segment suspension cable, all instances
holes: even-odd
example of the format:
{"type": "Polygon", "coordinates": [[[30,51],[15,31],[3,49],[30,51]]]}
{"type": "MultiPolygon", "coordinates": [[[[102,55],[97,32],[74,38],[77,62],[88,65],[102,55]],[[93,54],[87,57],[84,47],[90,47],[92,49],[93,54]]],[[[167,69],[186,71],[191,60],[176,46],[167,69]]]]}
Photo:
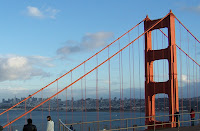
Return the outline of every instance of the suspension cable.
{"type": "Polygon", "coordinates": [[[200,41],[188,30],[178,18],[174,15],[178,22],[191,34],[193,38],[195,38],[198,42],[199,44],[200,42],[200,41]]]}
{"type": "MultiPolygon", "coordinates": [[[[188,57],[194,62],[196,62],[194,63],[200,67],[200,64],[199,64],[192,58],[184,51],[180,48],[182,47],[180,47],[176,44],[177,49],[178,48],[188,57]]],[[[160,31],[168,38],[168,37],[161,29],[160,31]]]]}
{"type": "Polygon", "coordinates": [[[72,69],[55,80],[48,84],[44,87],[37,91],[31,95],[30,95],[26,98],[16,104],[2,112],[1,114],[0,112],[0,116],[8,111],[12,109],[26,100],[30,98],[40,92],[54,83],[65,76],[73,71],[88,61],[94,57],[98,54],[102,52],[102,51],[106,49],[120,39],[135,28],[142,23],[145,19],[144,19],[141,21],[125,33],[119,37],[111,43],[96,53],[87,59],[88,60],[83,61],[83,62],[72,69]]]}
{"type": "MultiPolygon", "coordinates": [[[[121,49],[107,59],[97,66],[82,76],[80,77],[76,80],[64,88],[62,89],[58,92],[53,95],[42,102],[25,113],[21,115],[5,125],[2,127],[4,128],[11,124],[25,115],[31,112],[40,106],[48,101],[54,97],[58,94],[65,90],[66,89],[71,86],[75,83],[89,74],[105,63],[109,60],[111,59],[118,54],[123,50],[125,49],[137,40],[142,36],[147,33],[147,32],[153,28],[164,19],[169,15],[169,12],[166,16],[159,20],[153,25],[143,33],[135,39],[121,49]]],[[[25,98],[28,99],[28,98],[29,97],[25,98]]]]}

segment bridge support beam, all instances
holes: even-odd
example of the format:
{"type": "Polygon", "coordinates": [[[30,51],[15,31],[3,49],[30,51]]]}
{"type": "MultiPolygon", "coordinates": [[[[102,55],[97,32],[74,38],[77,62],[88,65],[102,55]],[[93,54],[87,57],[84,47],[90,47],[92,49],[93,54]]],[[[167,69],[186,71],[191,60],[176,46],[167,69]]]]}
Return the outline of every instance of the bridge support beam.
{"type": "MultiPolygon", "coordinates": [[[[161,93],[167,94],[168,95],[169,103],[169,114],[172,114],[169,119],[169,122],[175,122],[175,117],[173,114],[177,111],[179,111],[178,89],[177,70],[176,46],[175,41],[175,18],[174,14],[170,11],[169,15],[153,28],[146,33],[145,36],[145,108],[145,113],[146,117],[150,117],[145,119],[145,125],[158,124],[164,123],[166,122],[162,122],[156,121],[155,117],[155,95],[161,93]],[[153,62],[157,60],[162,60],[160,59],[164,59],[168,60],[169,66],[169,80],[165,82],[156,82],[154,81],[153,70],[153,62]],[[156,29],[160,29],[161,28],[168,28],[168,46],[166,49],[156,50],[152,50],[152,47],[151,32],[156,29]]],[[[146,21],[145,19],[144,24],[144,28],[145,32],[147,30],[160,20],[161,19],[155,20],[150,20],[147,15],[146,21]]],[[[177,123],[170,123],[172,124],[167,124],[156,126],[156,128],[169,127],[175,127],[177,123]]],[[[148,127],[148,129],[152,129],[155,127],[148,127]]]]}

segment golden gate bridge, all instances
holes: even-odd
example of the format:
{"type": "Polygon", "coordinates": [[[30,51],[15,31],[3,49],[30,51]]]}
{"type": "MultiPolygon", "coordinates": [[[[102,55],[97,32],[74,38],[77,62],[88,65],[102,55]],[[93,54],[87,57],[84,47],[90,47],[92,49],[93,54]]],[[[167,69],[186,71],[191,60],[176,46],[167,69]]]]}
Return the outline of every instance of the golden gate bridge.
{"type": "MultiPolygon", "coordinates": [[[[63,124],[74,124],[73,107],[73,101],[76,97],[81,98],[81,102],[80,106],[82,114],[79,119],[84,125],[91,123],[86,120],[91,116],[87,116],[87,106],[86,99],[94,96],[96,101],[96,123],[100,123],[101,117],[99,109],[100,99],[101,96],[108,98],[109,102],[108,104],[109,120],[103,120],[109,123],[109,130],[115,130],[112,124],[112,121],[116,121],[112,118],[112,107],[115,106],[111,102],[112,97],[119,96],[120,100],[120,124],[118,130],[132,130],[136,128],[131,125],[135,125],[136,117],[136,107],[141,110],[144,105],[145,107],[145,117],[140,116],[140,117],[136,119],[145,120],[143,127],[147,129],[153,129],[171,127],[176,127],[176,118],[174,114],[177,112],[184,115],[184,105],[187,106],[188,110],[194,109],[198,114],[199,108],[198,98],[199,96],[198,86],[200,75],[200,62],[198,58],[199,52],[200,42],[183,24],[171,11],[167,15],[160,19],[155,20],[151,20],[148,16],[132,28],[119,37],[111,43],[69,71],[45,86],[9,108],[0,113],[0,117],[7,115],[7,123],[3,125],[3,128],[7,128],[9,131],[12,124],[20,119],[26,119],[29,114],[31,118],[31,112],[40,108],[43,110],[43,104],[48,104],[49,112],[49,116],[51,113],[51,104],[49,101],[54,98],[58,99],[59,95],[66,98],[66,117],[64,121],[70,120],[72,122],[63,124]],[[166,121],[159,121],[155,118],[161,117],[159,111],[156,114],[156,107],[160,108],[159,103],[155,103],[156,98],[164,98],[164,111],[169,113],[168,114],[166,121]],[[29,98],[40,96],[43,98],[41,103],[37,104],[31,109],[26,107],[26,104],[29,98]],[[25,105],[24,112],[23,114],[16,114],[17,117],[13,119],[9,118],[9,111],[16,109],[21,105],[25,105]],[[124,98],[128,96],[130,104],[129,106],[130,118],[124,118],[124,98]],[[132,122],[129,127],[123,120],[128,120],[132,122]],[[71,106],[68,108],[67,100],[71,99],[71,106]],[[185,105],[182,101],[187,97],[188,103],[185,105]],[[71,113],[71,118],[69,118],[67,109],[70,109],[71,113]],[[139,104],[135,102],[139,98],[139,104]],[[142,99],[145,99],[145,103],[142,103],[142,99]],[[142,94],[142,89],[146,93],[142,94]],[[139,89],[139,93],[135,91],[139,89]],[[45,94],[48,98],[44,98],[45,94]],[[192,103],[192,98],[194,102],[192,103]]],[[[181,118],[179,122],[184,127],[184,122],[181,123],[181,118]]],[[[59,104],[57,108],[59,110],[59,104]]]]}

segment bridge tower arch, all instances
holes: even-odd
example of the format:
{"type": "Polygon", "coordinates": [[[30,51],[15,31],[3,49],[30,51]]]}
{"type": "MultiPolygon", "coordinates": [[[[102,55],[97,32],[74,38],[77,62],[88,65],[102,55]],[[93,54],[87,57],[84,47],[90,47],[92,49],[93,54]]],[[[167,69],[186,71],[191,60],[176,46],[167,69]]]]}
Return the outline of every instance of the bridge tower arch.
{"type": "MultiPolygon", "coordinates": [[[[175,18],[174,14],[173,14],[170,9],[170,12],[167,17],[166,17],[159,23],[150,30],[145,34],[145,116],[150,118],[145,118],[145,125],[162,124],[160,123],[164,124],[163,126],[159,125],[156,126],[156,128],[167,127],[175,127],[176,123],[167,124],[168,122],[162,122],[156,121],[155,117],[155,95],[158,94],[163,93],[168,95],[169,103],[169,114],[173,114],[168,118],[170,122],[175,122],[175,117],[176,116],[172,115],[177,111],[179,111],[178,89],[177,70],[176,46],[175,39],[175,18]],[[156,50],[152,50],[151,32],[156,29],[160,29],[161,28],[168,28],[168,47],[164,49],[156,50]],[[160,59],[164,59],[168,60],[169,68],[169,78],[167,81],[163,82],[156,82],[154,81],[153,70],[153,62],[157,60],[162,60],[160,59]]],[[[144,28],[145,32],[147,30],[154,25],[161,19],[154,20],[150,20],[147,16],[144,22],[144,28]]],[[[151,129],[155,127],[153,127],[148,127],[148,129],[151,129]]]]}

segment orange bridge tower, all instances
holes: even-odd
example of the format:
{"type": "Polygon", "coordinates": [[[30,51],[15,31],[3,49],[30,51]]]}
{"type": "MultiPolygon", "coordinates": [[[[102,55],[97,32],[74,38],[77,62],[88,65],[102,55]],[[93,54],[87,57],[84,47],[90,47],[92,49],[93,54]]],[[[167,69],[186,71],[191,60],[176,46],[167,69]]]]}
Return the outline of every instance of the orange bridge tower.
{"type": "MultiPolygon", "coordinates": [[[[175,122],[175,118],[174,113],[179,110],[178,90],[177,69],[176,47],[175,38],[175,18],[174,14],[170,11],[170,12],[167,17],[166,17],[160,22],[145,34],[145,116],[150,118],[145,118],[145,124],[148,125],[159,124],[163,123],[165,125],[158,125],[154,126],[157,128],[166,127],[175,127],[177,123],[167,124],[168,122],[164,122],[156,121],[155,117],[155,95],[161,93],[167,94],[168,95],[169,103],[169,114],[173,114],[168,118],[170,122],[175,122]],[[156,29],[160,29],[161,28],[168,28],[168,47],[164,49],[158,50],[152,50],[151,32],[156,29]],[[164,59],[168,60],[169,68],[169,78],[167,81],[161,82],[156,82],[154,81],[153,70],[153,62],[157,60],[162,60],[160,59],[164,59]]],[[[159,21],[162,19],[152,20],[150,20],[147,15],[145,22],[144,23],[144,30],[146,31],[154,25],[159,21]]],[[[150,129],[155,128],[150,126],[147,128],[150,129]]]]}

